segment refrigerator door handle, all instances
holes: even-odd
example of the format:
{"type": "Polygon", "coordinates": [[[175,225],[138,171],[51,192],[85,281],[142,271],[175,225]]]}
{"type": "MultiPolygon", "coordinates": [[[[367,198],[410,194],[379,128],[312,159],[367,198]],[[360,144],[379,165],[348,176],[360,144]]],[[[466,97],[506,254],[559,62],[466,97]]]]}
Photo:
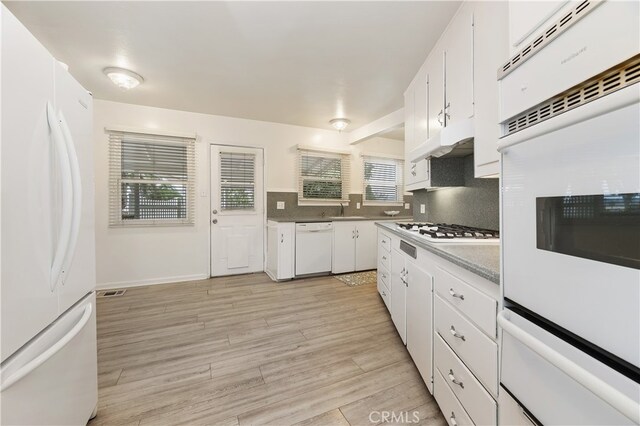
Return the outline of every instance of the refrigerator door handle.
{"type": "Polygon", "coordinates": [[[65,252],[65,256],[62,265],[62,283],[64,286],[64,281],[72,261],[74,255],[80,229],[82,202],[82,190],[80,169],[77,154],[70,129],[61,110],[59,113],[59,121],[61,125],[62,134],[64,138],[69,156],[72,182],[72,192],[73,196],[72,205],[72,217],[70,235],[68,246],[65,252]]]}
{"type": "Polygon", "coordinates": [[[589,391],[631,420],[636,423],[640,423],[640,406],[630,398],[610,385],[553,349],[510,321],[509,313],[504,310],[497,314],[497,320],[499,325],[503,330],[538,354],[543,358],[566,374],[589,391]]]}
{"type": "Polygon", "coordinates": [[[47,102],[47,118],[49,126],[51,130],[57,153],[60,169],[62,185],[62,209],[60,230],[51,268],[50,287],[53,293],[63,271],[63,262],[69,243],[71,229],[73,197],[72,190],[72,180],[69,156],[58,118],[54,111],[50,102],[47,102]]]}
{"type": "Polygon", "coordinates": [[[91,317],[93,309],[92,303],[87,304],[81,317],[77,323],[58,341],[32,360],[20,368],[5,380],[0,381],[0,392],[6,391],[10,387],[33,371],[52,357],[69,343],[86,325],[91,317]]]}

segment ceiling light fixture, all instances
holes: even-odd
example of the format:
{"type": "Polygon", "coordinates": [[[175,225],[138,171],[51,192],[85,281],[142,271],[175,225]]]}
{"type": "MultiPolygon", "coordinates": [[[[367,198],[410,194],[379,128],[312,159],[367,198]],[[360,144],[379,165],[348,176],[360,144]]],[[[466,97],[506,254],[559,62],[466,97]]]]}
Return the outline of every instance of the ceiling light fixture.
{"type": "Polygon", "coordinates": [[[120,68],[112,67],[108,67],[103,70],[103,73],[110,78],[113,83],[120,88],[124,90],[128,90],[134,88],[140,84],[144,81],[143,77],[136,73],[132,71],[120,68]]]}
{"type": "Polygon", "coordinates": [[[349,120],[345,118],[334,118],[329,122],[334,128],[340,132],[343,130],[350,124],[350,120],[349,120]]]}

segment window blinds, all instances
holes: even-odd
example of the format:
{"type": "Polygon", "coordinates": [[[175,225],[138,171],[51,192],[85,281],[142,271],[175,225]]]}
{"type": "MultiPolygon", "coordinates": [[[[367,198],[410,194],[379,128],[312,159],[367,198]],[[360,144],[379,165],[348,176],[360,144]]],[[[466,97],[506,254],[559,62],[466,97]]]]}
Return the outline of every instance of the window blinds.
{"type": "Polygon", "coordinates": [[[233,152],[220,152],[220,190],[221,210],[253,210],[255,207],[255,163],[256,159],[254,154],[233,152]]]}
{"type": "Polygon", "coordinates": [[[348,201],[350,169],[349,155],[345,154],[329,153],[298,149],[298,197],[299,201],[316,201],[320,202],[333,201],[348,201]]]}
{"type": "Polygon", "coordinates": [[[364,186],[363,190],[364,196],[364,203],[403,203],[403,160],[367,156],[363,156],[363,166],[364,174],[363,178],[364,186]]]}
{"type": "Polygon", "coordinates": [[[195,139],[119,131],[109,131],[109,185],[110,189],[109,208],[109,226],[140,225],[171,225],[184,224],[189,225],[195,223],[195,139]]]}

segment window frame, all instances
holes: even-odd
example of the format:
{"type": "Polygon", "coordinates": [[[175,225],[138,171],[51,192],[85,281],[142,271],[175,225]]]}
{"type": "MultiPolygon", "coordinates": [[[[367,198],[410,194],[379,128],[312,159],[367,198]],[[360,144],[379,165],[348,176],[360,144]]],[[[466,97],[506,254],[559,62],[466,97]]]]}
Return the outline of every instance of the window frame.
{"type": "MultiPolygon", "coordinates": [[[[298,205],[315,206],[330,206],[349,205],[350,181],[351,176],[350,167],[350,154],[346,152],[304,148],[298,147],[297,152],[297,166],[296,175],[298,182],[298,205]],[[305,177],[302,173],[302,165],[303,157],[314,157],[336,159],[340,160],[341,175],[339,181],[341,185],[341,198],[305,198],[303,194],[305,177]]],[[[306,180],[324,180],[309,176],[306,180]]],[[[335,178],[326,178],[325,180],[335,180],[335,178]]]]}
{"type": "Polygon", "coordinates": [[[387,156],[376,154],[362,154],[362,199],[363,206],[404,206],[404,160],[400,158],[392,156],[387,156]],[[394,186],[383,181],[367,180],[365,174],[366,163],[377,163],[394,165],[396,169],[396,178],[394,186]],[[376,182],[376,184],[383,186],[395,187],[397,192],[396,199],[392,201],[376,200],[371,200],[367,199],[367,187],[371,182],[376,182]]]}
{"type": "MultiPolygon", "coordinates": [[[[109,146],[109,198],[108,202],[109,214],[109,227],[137,227],[160,226],[195,226],[195,221],[196,182],[195,145],[196,139],[195,135],[176,135],[114,129],[107,129],[109,146]],[[123,144],[127,142],[132,142],[154,146],[165,146],[170,145],[185,146],[186,179],[149,179],[122,177],[123,159],[123,144]],[[122,185],[128,183],[181,185],[185,185],[185,218],[157,218],[143,219],[139,218],[127,219],[123,218],[123,202],[122,185]]],[[[150,173],[146,169],[144,173],[150,173]]]]}

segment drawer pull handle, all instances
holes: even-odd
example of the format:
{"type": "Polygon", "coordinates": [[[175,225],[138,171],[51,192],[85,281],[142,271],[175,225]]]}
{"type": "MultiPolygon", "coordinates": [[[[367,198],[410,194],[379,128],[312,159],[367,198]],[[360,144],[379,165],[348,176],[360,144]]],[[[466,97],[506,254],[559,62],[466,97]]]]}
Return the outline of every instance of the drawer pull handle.
{"type": "Polygon", "coordinates": [[[385,280],[387,278],[386,274],[383,273],[382,276],[385,280]]]}
{"type": "Polygon", "coordinates": [[[386,256],[382,256],[383,261],[384,260],[387,260],[386,256]]]}
{"type": "Polygon", "coordinates": [[[454,412],[451,412],[450,421],[451,425],[454,426],[458,426],[458,424],[456,420],[454,412]]]}
{"type": "Polygon", "coordinates": [[[384,244],[386,244],[386,240],[384,240],[380,241],[384,244]]]}
{"type": "Polygon", "coordinates": [[[456,293],[453,289],[454,288],[450,288],[449,293],[452,297],[457,298],[461,299],[459,300],[464,300],[464,295],[456,293]]]}
{"type": "Polygon", "coordinates": [[[453,325],[450,328],[450,332],[453,336],[462,340],[462,341],[466,341],[465,336],[461,334],[456,331],[453,325]]]}
{"type": "Polygon", "coordinates": [[[462,389],[464,389],[464,385],[463,382],[456,380],[455,376],[451,368],[448,375],[448,376],[450,380],[453,384],[459,385],[462,389]]]}

